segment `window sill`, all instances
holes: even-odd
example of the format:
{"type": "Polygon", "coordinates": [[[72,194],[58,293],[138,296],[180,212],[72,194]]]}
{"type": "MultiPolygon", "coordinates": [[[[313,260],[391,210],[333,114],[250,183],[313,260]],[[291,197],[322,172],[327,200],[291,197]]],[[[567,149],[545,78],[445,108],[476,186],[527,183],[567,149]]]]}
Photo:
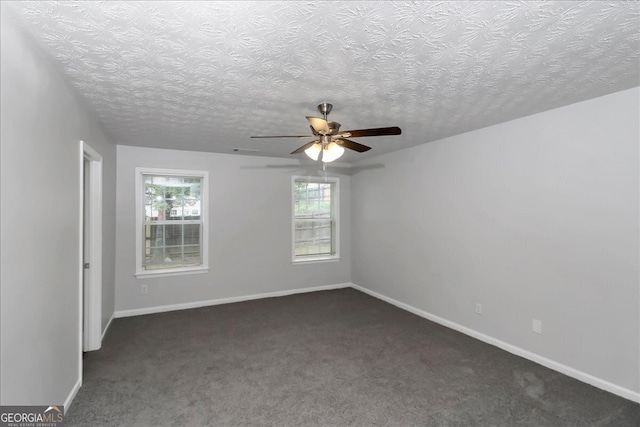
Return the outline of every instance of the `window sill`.
{"type": "Polygon", "coordinates": [[[334,262],[338,262],[341,260],[340,257],[334,257],[320,257],[316,258],[300,259],[294,259],[291,263],[295,265],[314,264],[319,263],[334,262]]]}
{"type": "Polygon", "coordinates": [[[138,272],[135,274],[136,278],[141,279],[153,278],[164,277],[177,276],[208,273],[210,268],[202,267],[197,268],[185,269],[169,269],[161,271],[138,272]]]}

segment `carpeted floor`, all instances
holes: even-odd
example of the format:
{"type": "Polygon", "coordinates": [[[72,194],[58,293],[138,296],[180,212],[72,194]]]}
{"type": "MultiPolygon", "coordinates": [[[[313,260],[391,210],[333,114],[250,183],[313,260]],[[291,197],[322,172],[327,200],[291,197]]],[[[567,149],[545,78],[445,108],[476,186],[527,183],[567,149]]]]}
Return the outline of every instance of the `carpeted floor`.
{"type": "Polygon", "coordinates": [[[340,289],[113,320],[100,351],[88,353],[84,361],[84,383],[65,418],[65,426],[459,426],[640,426],[640,405],[601,390],[424,319],[352,289],[340,289]]]}

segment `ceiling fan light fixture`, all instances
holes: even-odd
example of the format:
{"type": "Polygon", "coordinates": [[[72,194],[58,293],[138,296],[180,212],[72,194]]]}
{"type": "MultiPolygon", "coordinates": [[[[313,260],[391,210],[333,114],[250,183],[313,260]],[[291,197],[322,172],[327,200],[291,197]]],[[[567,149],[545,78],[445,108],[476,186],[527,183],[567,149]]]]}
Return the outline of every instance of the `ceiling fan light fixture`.
{"type": "Polygon", "coordinates": [[[336,143],[334,142],[330,142],[323,151],[323,155],[322,160],[325,164],[336,160],[342,156],[344,152],[344,148],[336,143]]]}
{"type": "Polygon", "coordinates": [[[317,142],[315,143],[305,150],[305,154],[310,158],[315,161],[317,161],[322,148],[321,144],[317,142]]]}

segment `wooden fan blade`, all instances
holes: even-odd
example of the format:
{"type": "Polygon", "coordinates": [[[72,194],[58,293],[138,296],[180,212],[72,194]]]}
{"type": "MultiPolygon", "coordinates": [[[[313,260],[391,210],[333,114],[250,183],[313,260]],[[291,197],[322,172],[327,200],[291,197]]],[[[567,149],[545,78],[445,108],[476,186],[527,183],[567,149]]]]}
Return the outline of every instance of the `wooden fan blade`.
{"type": "Polygon", "coordinates": [[[346,148],[359,152],[363,152],[367,151],[371,149],[371,147],[366,146],[350,140],[343,138],[333,138],[333,140],[337,142],[337,143],[345,148],[346,148]]]}
{"type": "Polygon", "coordinates": [[[330,134],[331,131],[327,121],[323,119],[314,117],[306,116],[307,119],[310,123],[312,127],[317,133],[321,135],[325,135],[330,134]]]}
{"type": "Polygon", "coordinates": [[[290,153],[291,154],[297,154],[303,152],[314,144],[320,141],[311,141],[302,146],[290,153]]]}
{"type": "Polygon", "coordinates": [[[315,136],[313,135],[300,136],[286,135],[281,135],[277,136],[250,136],[250,138],[312,138],[315,136]]]}
{"type": "Polygon", "coordinates": [[[396,135],[400,135],[402,130],[398,127],[386,127],[384,128],[376,128],[366,129],[352,130],[341,132],[336,136],[341,137],[360,137],[375,136],[396,135]]]}

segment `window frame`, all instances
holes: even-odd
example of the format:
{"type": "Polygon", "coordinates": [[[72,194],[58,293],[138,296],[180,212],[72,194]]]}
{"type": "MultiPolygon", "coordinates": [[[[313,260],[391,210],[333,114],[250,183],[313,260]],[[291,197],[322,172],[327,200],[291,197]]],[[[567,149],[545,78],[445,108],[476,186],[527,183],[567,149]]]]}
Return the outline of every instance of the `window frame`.
{"type": "Polygon", "coordinates": [[[136,167],[135,172],[135,252],[135,259],[136,263],[134,275],[138,278],[144,278],[163,277],[176,275],[197,274],[209,272],[208,241],[208,225],[208,196],[209,188],[208,171],[159,168],[136,167]],[[145,200],[144,193],[145,184],[144,175],[153,175],[201,178],[200,210],[201,226],[201,239],[200,246],[201,250],[202,264],[197,266],[171,268],[151,270],[145,270],[143,265],[144,259],[144,237],[146,221],[144,204],[145,200]]]}
{"type": "Polygon", "coordinates": [[[320,177],[298,176],[292,176],[291,185],[291,242],[292,264],[302,264],[324,262],[340,261],[340,179],[337,177],[320,177]],[[332,194],[333,202],[333,206],[332,219],[335,225],[335,229],[332,237],[334,240],[333,242],[334,254],[330,255],[308,256],[303,257],[297,256],[295,252],[296,248],[295,234],[296,228],[295,208],[296,196],[296,182],[319,183],[317,184],[332,183],[334,187],[332,194]]]}

